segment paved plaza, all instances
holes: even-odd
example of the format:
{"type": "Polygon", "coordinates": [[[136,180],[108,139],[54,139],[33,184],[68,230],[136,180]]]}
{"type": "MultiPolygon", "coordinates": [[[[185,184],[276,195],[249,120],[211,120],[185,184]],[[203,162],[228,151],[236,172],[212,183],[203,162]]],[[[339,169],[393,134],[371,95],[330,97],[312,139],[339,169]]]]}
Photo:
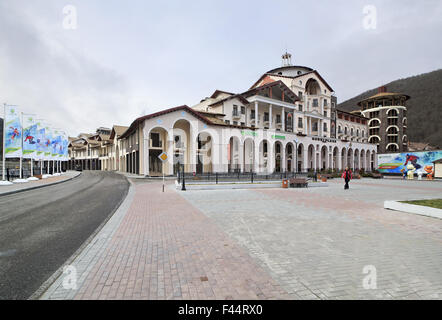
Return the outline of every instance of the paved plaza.
{"type": "Polygon", "coordinates": [[[63,288],[63,275],[44,293],[42,299],[441,299],[442,292],[442,220],[383,209],[383,200],[441,198],[442,182],[408,181],[396,179],[364,179],[351,181],[350,190],[343,190],[342,179],[333,179],[326,188],[182,191],[176,191],[171,183],[162,194],[160,182],[137,182],[132,185],[129,195],[121,208],[78,257],[70,264],[78,269],[77,290],[63,288]],[[363,282],[368,275],[362,271],[369,267],[371,277],[376,272],[376,289],[364,289],[363,282]]]}

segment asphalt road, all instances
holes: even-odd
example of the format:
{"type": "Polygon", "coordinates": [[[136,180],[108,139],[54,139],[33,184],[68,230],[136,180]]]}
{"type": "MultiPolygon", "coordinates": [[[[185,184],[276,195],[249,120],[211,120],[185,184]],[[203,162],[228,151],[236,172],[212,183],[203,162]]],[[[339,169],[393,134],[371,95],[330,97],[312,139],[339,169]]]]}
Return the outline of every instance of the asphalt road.
{"type": "Polygon", "coordinates": [[[129,184],[123,176],[115,173],[96,171],[84,171],[80,176],[70,181],[56,185],[6,196],[0,196],[0,299],[27,299],[73,254],[116,208],[127,193],[129,184]]]}

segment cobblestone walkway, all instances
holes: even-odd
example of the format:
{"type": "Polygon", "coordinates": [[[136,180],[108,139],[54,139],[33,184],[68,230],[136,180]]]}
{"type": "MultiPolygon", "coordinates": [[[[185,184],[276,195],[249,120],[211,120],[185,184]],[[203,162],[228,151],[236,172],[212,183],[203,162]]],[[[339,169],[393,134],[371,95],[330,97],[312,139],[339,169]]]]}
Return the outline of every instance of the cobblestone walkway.
{"type": "Polygon", "coordinates": [[[80,270],[78,290],[67,290],[62,287],[63,274],[43,296],[44,299],[293,299],[441,299],[442,292],[442,220],[382,209],[384,200],[414,199],[441,197],[442,183],[385,181],[370,180],[352,181],[350,190],[344,191],[341,181],[330,181],[328,188],[293,189],[221,190],[176,192],[171,184],[161,193],[161,182],[138,183],[133,186],[133,194],[126,202],[127,209],[116,214],[79,259],[71,264],[80,270]],[[363,289],[364,271],[367,266],[375,266],[377,289],[363,289]]]}
{"type": "Polygon", "coordinates": [[[423,198],[441,197],[442,183],[411,182],[406,185],[400,180],[375,182],[367,181],[352,181],[350,190],[344,191],[341,183],[331,181],[329,188],[290,189],[230,190],[188,192],[181,194],[215,221],[224,230],[250,252],[290,294],[295,293],[303,298],[312,299],[396,299],[400,298],[411,299],[441,299],[442,293],[442,220],[387,210],[383,209],[383,200],[396,199],[423,198]],[[377,290],[367,290],[363,288],[363,280],[367,275],[362,272],[365,266],[375,266],[377,278],[377,290]]]}
{"type": "MultiPolygon", "coordinates": [[[[130,208],[101,257],[95,262],[73,299],[277,299],[290,298],[287,294],[244,249],[240,247],[207,217],[185,200],[171,188],[167,188],[165,193],[161,193],[161,183],[137,184],[134,199],[130,208]]],[[[63,298],[59,291],[64,289],[60,286],[58,290],[43,298],[63,298]]]]}

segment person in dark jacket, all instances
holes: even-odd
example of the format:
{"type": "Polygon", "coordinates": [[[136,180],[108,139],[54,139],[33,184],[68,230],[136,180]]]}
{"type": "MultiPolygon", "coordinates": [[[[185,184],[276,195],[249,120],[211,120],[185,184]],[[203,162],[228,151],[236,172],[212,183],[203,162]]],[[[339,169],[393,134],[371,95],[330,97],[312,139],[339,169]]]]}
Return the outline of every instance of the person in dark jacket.
{"type": "Polygon", "coordinates": [[[347,166],[342,175],[342,177],[345,181],[344,189],[349,189],[349,182],[352,178],[352,172],[347,166]]]}

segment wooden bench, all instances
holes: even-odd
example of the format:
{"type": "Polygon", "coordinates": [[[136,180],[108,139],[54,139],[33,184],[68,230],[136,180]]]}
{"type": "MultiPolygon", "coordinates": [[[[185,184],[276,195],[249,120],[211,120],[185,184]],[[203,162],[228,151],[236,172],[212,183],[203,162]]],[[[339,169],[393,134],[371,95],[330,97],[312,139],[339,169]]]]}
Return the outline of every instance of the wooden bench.
{"type": "Polygon", "coordinates": [[[292,178],[290,179],[289,180],[289,187],[307,187],[308,185],[307,179],[305,178],[292,178]]]}

